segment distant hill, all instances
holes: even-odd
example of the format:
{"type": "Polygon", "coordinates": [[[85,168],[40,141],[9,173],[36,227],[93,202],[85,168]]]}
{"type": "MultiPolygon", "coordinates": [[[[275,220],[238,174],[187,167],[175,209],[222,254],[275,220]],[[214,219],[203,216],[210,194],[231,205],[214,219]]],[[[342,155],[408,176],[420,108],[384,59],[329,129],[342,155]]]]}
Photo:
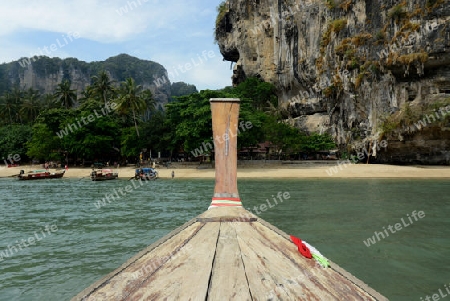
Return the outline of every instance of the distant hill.
{"type": "Polygon", "coordinates": [[[109,73],[111,79],[117,82],[123,81],[128,77],[134,78],[138,84],[142,85],[146,89],[150,89],[153,93],[155,99],[160,107],[171,101],[171,97],[193,93],[197,91],[195,86],[186,84],[181,82],[172,84],[168,79],[167,71],[162,65],[152,61],[142,60],[125,54],[121,54],[117,56],[111,57],[104,61],[98,61],[89,63],[73,58],[62,59],[58,58],[51,58],[44,56],[29,58],[22,58],[19,60],[8,63],[0,64],[0,96],[16,85],[23,89],[33,88],[38,90],[44,94],[54,92],[56,86],[65,79],[71,80],[72,88],[77,90],[80,93],[91,84],[91,77],[104,70],[109,73]]]}

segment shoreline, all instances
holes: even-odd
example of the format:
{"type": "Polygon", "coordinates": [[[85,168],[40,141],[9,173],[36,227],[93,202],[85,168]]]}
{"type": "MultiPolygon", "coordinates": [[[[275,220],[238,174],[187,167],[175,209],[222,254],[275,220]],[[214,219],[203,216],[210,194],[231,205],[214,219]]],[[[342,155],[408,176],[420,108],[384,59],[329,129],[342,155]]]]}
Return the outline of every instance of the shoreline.
{"type": "MultiPolygon", "coordinates": [[[[338,165],[336,161],[335,164],[294,164],[290,165],[278,164],[272,164],[267,166],[259,165],[242,166],[238,167],[238,178],[283,178],[287,179],[304,178],[403,178],[411,178],[415,179],[419,178],[450,179],[450,166],[402,166],[378,164],[344,164],[338,165]]],[[[176,166],[166,168],[156,168],[160,178],[166,179],[170,179],[173,170],[175,173],[175,178],[215,178],[215,169],[205,166],[201,169],[192,167],[176,166]]],[[[40,169],[36,166],[23,165],[25,166],[6,168],[7,167],[0,168],[0,178],[9,178],[19,174],[20,170],[27,172],[34,169],[40,169]]],[[[69,167],[69,170],[65,172],[64,178],[80,178],[89,177],[92,168],[69,167]]],[[[112,171],[119,173],[119,179],[129,179],[134,176],[135,167],[121,167],[112,171]]],[[[50,169],[51,172],[57,169],[50,169]]]]}

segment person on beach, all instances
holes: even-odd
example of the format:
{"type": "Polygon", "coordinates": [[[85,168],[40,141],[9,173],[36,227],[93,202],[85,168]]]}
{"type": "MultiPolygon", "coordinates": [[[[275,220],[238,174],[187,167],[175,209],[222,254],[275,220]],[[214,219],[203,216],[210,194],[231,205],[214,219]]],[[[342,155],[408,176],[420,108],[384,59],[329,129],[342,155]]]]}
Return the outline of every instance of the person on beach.
{"type": "Polygon", "coordinates": [[[65,168],[65,170],[68,171],[68,165],[66,163],[65,168]]]}
{"type": "Polygon", "coordinates": [[[172,178],[173,179],[175,175],[174,171],[173,170],[171,174],[172,178]]]}

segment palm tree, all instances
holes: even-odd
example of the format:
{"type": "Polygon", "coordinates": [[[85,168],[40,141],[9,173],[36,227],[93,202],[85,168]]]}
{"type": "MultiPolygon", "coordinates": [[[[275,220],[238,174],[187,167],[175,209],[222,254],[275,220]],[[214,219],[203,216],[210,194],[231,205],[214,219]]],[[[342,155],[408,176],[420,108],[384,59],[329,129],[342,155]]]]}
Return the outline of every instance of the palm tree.
{"type": "Polygon", "coordinates": [[[88,86],[86,89],[81,92],[81,98],[78,100],[82,103],[90,99],[93,99],[95,95],[94,89],[93,86],[88,86]]]}
{"type": "Polygon", "coordinates": [[[24,92],[17,86],[15,86],[10,94],[13,102],[15,116],[16,121],[22,123],[22,119],[20,113],[20,108],[22,104],[24,95],[24,92]]]}
{"type": "Polygon", "coordinates": [[[152,113],[155,111],[156,105],[156,101],[153,97],[151,90],[147,89],[142,92],[141,97],[142,97],[144,102],[146,103],[147,109],[144,113],[144,120],[147,121],[151,118],[152,113]]]}
{"type": "Polygon", "coordinates": [[[59,84],[58,84],[54,94],[54,96],[61,105],[68,109],[73,106],[77,98],[76,91],[77,90],[71,90],[70,88],[71,84],[68,80],[64,80],[59,84]]]}
{"type": "Polygon", "coordinates": [[[41,105],[43,109],[48,109],[57,108],[58,106],[58,104],[56,103],[54,95],[50,94],[46,94],[42,97],[41,101],[41,105]]]}
{"type": "Polygon", "coordinates": [[[93,76],[92,78],[93,82],[92,87],[93,93],[94,93],[100,97],[103,101],[106,106],[108,97],[114,95],[114,89],[113,85],[112,85],[114,81],[110,80],[109,76],[108,75],[105,71],[103,71],[97,76],[93,76]]]}
{"type": "Polygon", "coordinates": [[[131,78],[127,78],[124,82],[121,83],[120,90],[120,95],[116,101],[117,103],[117,110],[119,114],[125,116],[131,113],[133,118],[136,131],[138,137],[140,136],[137,124],[137,120],[136,115],[144,113],[148,109],[148,104],[145,99],[147,93],[142,93],[142,85],[136,85],[135,81],[131,78]]]}
{"type": "Polygon", "coordinates": [[[40,100],[40,92],[37,90],[32,89],[34,88],[30,88],[25,92],[24,96],[24,100],[20,109],[20,113],[30,122],[32,123],[35,119],[39,113],[41,105],[40,100]]]}
{"type": "Polygon", "coordinates": [[[0,99],[0,114],[3,119],[5,123],[13,124],[13,123],[21,120],[19,113],[19,109],[22,102],[23,93],[19,88],[15,87],[12,91],[5,93],[0,99]]]}
{"type": "Polygon", "coordinates": [[[6,92],[0,99],[0,112],[1,116],[4,121],[5,124],[7,124],[9,119],[9,124],[13,123],[12,117],[14,114],[15,108],[13,98],[12,99],[10,92],[6,92]]]}

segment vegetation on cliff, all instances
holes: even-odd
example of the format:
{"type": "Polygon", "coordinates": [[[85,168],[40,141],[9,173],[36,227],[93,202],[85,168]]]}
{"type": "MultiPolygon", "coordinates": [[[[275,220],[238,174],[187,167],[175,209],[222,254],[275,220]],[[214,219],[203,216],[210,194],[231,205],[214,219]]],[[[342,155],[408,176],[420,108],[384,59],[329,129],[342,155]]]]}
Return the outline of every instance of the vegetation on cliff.
{"type": "MultiPolygon", "coordinates": [[[[24,86],[38,90],[42,93],[53,93],[57,84],[64,80],[70,81],[78,94],[82,92],[86,86],[90,85],[93,77],[99,75],[104,70],[112,80],[118,82],[124,81],[128,78],[133,78],[137,84],[148,87],[154,85],[153,81],[166,75],[167,71],[163,66],[155,62],[141,59],[125,54],[121,54],[110,58],[104,61],[86,62],[73,58],[60,59],[56,57],[52,58],[44,56],[29,58],[22,58],[18,61],[8,63],[0,64],[0,96],[12,90],[17,86],[22,87],[24,86]]],[[[167,94],[167,98],[171,97],[167,91],[162,91],[167,94]]],[[[170,90],[170,84],[167,80],[167,86],[170,90]]]]}

